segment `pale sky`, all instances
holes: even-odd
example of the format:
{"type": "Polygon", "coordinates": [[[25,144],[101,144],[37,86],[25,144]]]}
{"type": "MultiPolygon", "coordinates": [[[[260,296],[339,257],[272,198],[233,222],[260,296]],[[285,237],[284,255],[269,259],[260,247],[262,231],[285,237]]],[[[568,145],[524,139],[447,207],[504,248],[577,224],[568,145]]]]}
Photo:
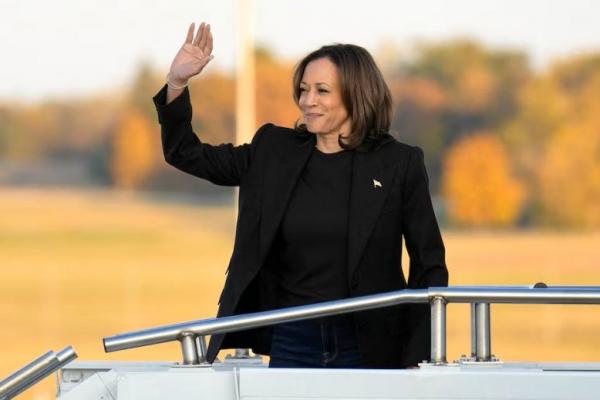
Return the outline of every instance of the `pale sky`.
{"type": "MultiPolygon", "coordinates": [[[[205,20],[211,23],[215,38],[215,59],[208,68],[233,68],[235,64],[235,0],[212,1],[202,0],[106,0],[100,1],[78,0],[0,0],[0,51],[2,62],[0,69],[0,100],[32,101],[50,97],[84,95],[126,87],[140,62],[147,60],[166,72],[172,58],[182,42],[189,22],[205,20]]],[[[543,68],[554,60],[581,52],[600,51],[600,2],[592,0],[447,0],[420,0],[416,1],[390,0],[307,0],[295,1],[273,0],[254,0],[255,40],[283,56],[295,59],[324,44],[335,42],[355,43],[366,47],[375,53],[382,43],[395,43],[403,49],[418,40],[439,41],[459,37],[470,37],[494,48],[515,48],[524,50],[529,54],[536,68],[543,68]]]]}

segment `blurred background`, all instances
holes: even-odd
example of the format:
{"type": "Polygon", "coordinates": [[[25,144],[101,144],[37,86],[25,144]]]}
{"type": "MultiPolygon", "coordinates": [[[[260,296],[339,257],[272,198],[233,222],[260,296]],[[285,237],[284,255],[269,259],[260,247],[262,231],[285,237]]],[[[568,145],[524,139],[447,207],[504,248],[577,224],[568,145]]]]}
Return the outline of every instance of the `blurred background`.
{"type": "MultiPolygon", "coordinates": [[[[236,142],[236,96],[239,79],[251,79],[254,95],[243,103],[256,105],[248,138],[265,121],[291,127],[299,116],[291,98],[291,73],[296,62],[309,51],[331,42],[356,43],[369,49],[383,71],[394,98],[393,134],[398,140],[423,147],[437,215],[442,227],[452,285],[523,285],[543,281],[550,285],[600,285],[600,42],[599,5],[593,1],[515,1],[428,0],[417,2],[372,0],[367,3],[337,0],[292,2],[270,0],[186,1],[110,0],[99,3],[74,1],[2,0],[0,111],[0,379],[49,349],[59,350],[71,343],[83,360],[180,360],[178,345],[170,344],[104,355],[101,337],[145,327],[214,316],[232,246],[235,221],[235,191],[191,178],[167,165],[162,158],[159,127],[151,98],[165,82],[165,76],[191,22],[210,21],[215,39],[215,59],[191,85],[195,131],[206,143],[236,142]]],[[[593,306],[492,306],[493,354],[504,360],[600,361],[600,310],[593,306]]],[[[448,319],[450,359],[469,352],[469,308],[451,304],[448,319]]],[[[50,379],[22,394],[21,399],[53,399],[54,382],[50,379]]]]}

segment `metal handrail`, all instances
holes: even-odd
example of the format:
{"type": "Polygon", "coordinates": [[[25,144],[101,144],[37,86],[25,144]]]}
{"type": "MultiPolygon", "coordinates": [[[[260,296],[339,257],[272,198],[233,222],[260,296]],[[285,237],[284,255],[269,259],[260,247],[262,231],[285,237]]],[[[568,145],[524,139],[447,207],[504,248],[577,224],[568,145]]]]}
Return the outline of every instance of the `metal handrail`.
{"type": "Polygon", "coordinates": [[[427,303],[429,299],[426,290],[404,290],[341,300],[332,301],[314,304],[226,317],[192,321],[136,331],[109,337],[103,339],[105,351],[110,352],[179,340],[190,334],[200,336],[227,333],[281,323],[334,315],[383,307],[406,303],[427,303]]]}
{"type": "Polygon", "coordinates": [[[0,400],[10,399],[51,374],[76,358],[78,356],[70,345],[57,353],[50,351],[37,358],[0,382],[0,400]]]}
{"type": "Polygon", "coordinates": [[[458,287],[432,288],[428,289],[430,300],[439,297],[443,297],[448,303],[501,303],[524,304],[600,304],[600,287],[569,287],[563,286],[561,287],[551,287],[538,289],[534,288],[502,287],[458,287]]]}
{"type": "MultiPolygon", "coordinates": [[[[184,364],[195,364],[205,362],[204,336],[238,331],[281,323],[367,310],[409,303],[430,303],[432,311],[432,361],[439,364],[445,363],[445,307],[447,303],[464,303],[479,304],[502,303],[525,304],[600,304],[600,287],[593,286],[571,287],[566,286],[539,288],[524,286],[455,286],[453,287],[434,287],[427,289],[409,289],[315,304],[226,317],[191,321],[116,335],[103,339],[105,351],[110,352],[179,340],[184,354],[184,364]]],[[[483,331],[482,336],[490,333],[483,331]]]]}

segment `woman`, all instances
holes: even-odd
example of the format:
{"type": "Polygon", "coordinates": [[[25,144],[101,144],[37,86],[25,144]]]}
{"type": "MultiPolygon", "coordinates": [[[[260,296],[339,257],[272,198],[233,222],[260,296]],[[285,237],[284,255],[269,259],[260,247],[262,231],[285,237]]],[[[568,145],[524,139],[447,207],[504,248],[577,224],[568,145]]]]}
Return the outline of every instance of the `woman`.
{"type": "MultiPolygon", "coordinates": [[[[234,247],[224,288],[220,298],[218,317],[403,289],[447,285],[448,276],[444,258],[444,247],[432,207],[421,149],[396,142],[388,133],[391,117],[391,96],[378,68],[366,50],[352,45],[326,46],[310,54],[299,63],[293,78],[294,99],[302,114],[302,123],[294,130],[267,124],[260,128],[250,144],[212,146],[201,142],[191,129],[192,111],[186,86],[189,79],[200,73],[212,58],[213,41],[209,25],[202,23],[194,36],[194,24],[190,26],[185,42],[173,61],[165,86],[154,98],[159,117],[165,160],[179,169],[219,185],[239,186],[239,210],[234,247]],[[407,283],[400,267],[403,236],[410,256],[409,278],[407,283]]],[[[359,367],[392,368],[412,367],[429,357],[430,325],[429,307],[425,304],[397,306],[339,317],[292,323],[211,337],[207,358],[212,362],[221,348],[252,348],[257,354],[271,354],[271,367],[359,367]]]]}

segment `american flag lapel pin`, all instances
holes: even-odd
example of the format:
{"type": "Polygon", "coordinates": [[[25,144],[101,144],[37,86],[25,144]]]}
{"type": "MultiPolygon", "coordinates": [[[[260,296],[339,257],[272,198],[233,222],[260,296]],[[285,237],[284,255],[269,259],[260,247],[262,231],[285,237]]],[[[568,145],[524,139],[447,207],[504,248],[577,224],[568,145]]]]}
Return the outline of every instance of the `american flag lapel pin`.
{"type": "Polygon", "coordinates": [[[381,182],[375,179],[373,179],[373,184],[374,188],[382,187],[382,186],[381,182]]]}

